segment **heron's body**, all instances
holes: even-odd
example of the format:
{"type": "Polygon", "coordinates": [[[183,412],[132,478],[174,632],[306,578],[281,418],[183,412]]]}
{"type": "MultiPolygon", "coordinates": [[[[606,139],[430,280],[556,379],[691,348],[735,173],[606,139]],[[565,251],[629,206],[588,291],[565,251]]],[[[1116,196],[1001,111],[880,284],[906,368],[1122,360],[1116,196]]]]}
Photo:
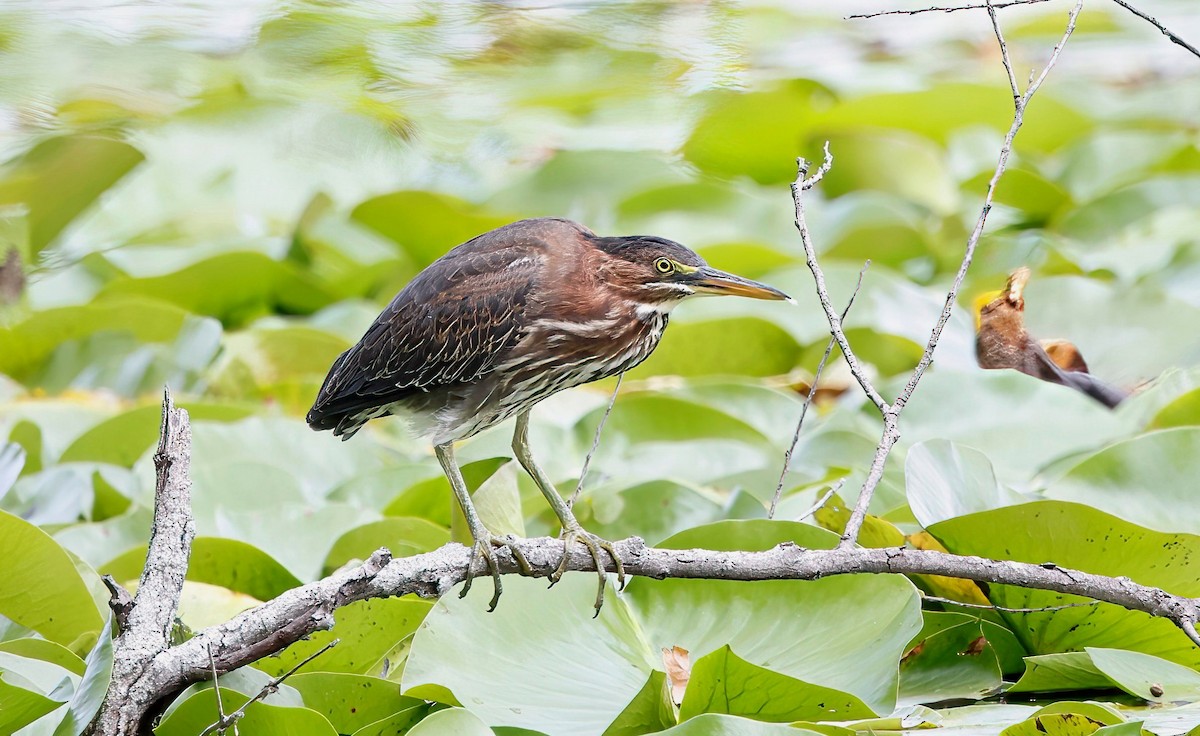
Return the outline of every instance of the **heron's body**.
{"type": "MultiPolygon", "coordinates": [[[[631,246],[620,239],[598,237],[574,222],[549,218],[516,222],[456,247],[416,277],[393,300],[358,343],[335,362],[308,417],[309,424],[349,439],[369,419],[395,413],[411,418],[416,430],[438,445],[464,439],[520,413],[554,392],[625,372],[647,358],[661,339],[671,309],[685,294],[624,288],[618,301],[593,298],[593,282],[617,280],[622,276],[628,262],[604,250],[631,246]]],[[[646,240],[660,248],[670,241],[646,240]]]]}
{"type": "Polygon", "coordinates": [[[788,299],[781,291],[709,267],[696,253],[675,242],[651,236],[601,237],[573,222],[552,217],[515,222],[458,245],[418,274],[377,318],[358,343],[336,359],[306,419],[312,427],[349,439],[370,419],[395,413],[409,417],[416,430],[431,440],[476,540],[475,552],[486,559],[500,588],[491,546],[515,546],[490,534],[479,520],[453,456],[453,443],[516,416],[513,451],[558,515],[568,542],[582,541],[592,553],[599,571],[604,569],[598,549],[612,553],[619,576],[623,570],[609,543],[584,532],[549,480],[532,459],[527,440],[528,412],[537,402],[561,390],[625,372],[647,359],[660,341],[672,309],[684,298],[700,294],[734,294],[763,299],[788,299]]]}

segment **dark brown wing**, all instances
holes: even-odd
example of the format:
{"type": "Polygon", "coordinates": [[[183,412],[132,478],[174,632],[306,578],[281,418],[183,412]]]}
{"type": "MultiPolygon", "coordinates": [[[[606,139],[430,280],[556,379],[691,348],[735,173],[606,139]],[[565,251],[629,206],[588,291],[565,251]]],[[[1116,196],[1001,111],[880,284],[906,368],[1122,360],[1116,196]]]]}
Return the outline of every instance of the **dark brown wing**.
{"type": "Polygon", "coordinates": [[[462,244],[418,274],[379,316],[359,342],[335,361],[306,420],[315,429],[333,429],[336,434],[350,436],[369,419],[384,412],[373,411],[418,393],[456,384],[470,384],[489,372],[519,340],[528,321],[527,297],[543,272],[546,240],[531,236],[525,223],[515,223],[462,244]]]}

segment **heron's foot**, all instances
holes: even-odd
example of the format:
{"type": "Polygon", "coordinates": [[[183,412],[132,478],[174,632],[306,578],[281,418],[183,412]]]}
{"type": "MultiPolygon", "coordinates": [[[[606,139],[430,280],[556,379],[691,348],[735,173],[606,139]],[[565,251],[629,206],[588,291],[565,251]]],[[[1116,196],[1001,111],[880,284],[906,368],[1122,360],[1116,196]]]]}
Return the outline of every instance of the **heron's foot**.
{"type": "Polygon", "coordinates": [[[569,562],[572,544],[579,543],[583,544],[591,556],[595,564],[599,578],[595,607],[597,617],[603,604],[606,579],[606,567],[601,554],[602,549],[613,560],[618,580],[619,589],[623,590],[626,580],[623,562],[617,553],[613,543],[584,530],[576,524],[565,528],[560,536],[564,543],[563,555],[558,566],[550,576],[551,586],[561,580],[569,562]]]}
{"type": "Polygon", "coordinates": [[[499,569],[494,552],[494,548],[507,548],[515,559],[521,575],[528,576],[532,574],[532,568],[523,553],[515,543],[516,538],[511,535],[504,537],[498,537],[484,530],[474,534],[475,541],[473,545],[471,560],[467,569],[464,586],[460,594],[460,598],[466,596],[470,589],[474,578],[474,561],[477,555],[484,560],[487,571],[492,575],[494,584],[494,594],[489,604],[488,612],[494,611],[497,605],[503,589],[499,569]]]}

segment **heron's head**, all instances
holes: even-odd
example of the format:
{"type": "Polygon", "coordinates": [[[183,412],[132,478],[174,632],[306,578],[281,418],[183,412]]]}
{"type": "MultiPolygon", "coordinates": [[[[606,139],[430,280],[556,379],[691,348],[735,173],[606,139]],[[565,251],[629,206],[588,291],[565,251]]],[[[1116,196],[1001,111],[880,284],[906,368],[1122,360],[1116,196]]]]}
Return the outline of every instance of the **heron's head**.
{"type": "Polygon", "coordinates": [[[792,300],[787,294],[773,287],[714,268],[695,252],[676,242],[652,236],[634,236],[617,238],[598,238],[600,248],[620,260],[620,267],[611,269],[617,284],[633,298],[646,304],[673,303],[690,296],[707,295],[729,295],[768,300],[792,300]]]}

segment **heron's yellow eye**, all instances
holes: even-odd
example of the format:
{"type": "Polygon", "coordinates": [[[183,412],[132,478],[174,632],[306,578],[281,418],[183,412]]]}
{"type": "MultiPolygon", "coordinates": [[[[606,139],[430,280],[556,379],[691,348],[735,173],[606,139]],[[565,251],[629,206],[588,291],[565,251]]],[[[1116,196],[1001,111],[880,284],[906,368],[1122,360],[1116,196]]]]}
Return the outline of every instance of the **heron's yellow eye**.
{"type": "Polygon", "coordinates": [[[657,272],[664,275],[672,272],[676,269],[673,263],[670,259],[664,258],[659,258],[654,262],[654,267],[657,272]]]}

